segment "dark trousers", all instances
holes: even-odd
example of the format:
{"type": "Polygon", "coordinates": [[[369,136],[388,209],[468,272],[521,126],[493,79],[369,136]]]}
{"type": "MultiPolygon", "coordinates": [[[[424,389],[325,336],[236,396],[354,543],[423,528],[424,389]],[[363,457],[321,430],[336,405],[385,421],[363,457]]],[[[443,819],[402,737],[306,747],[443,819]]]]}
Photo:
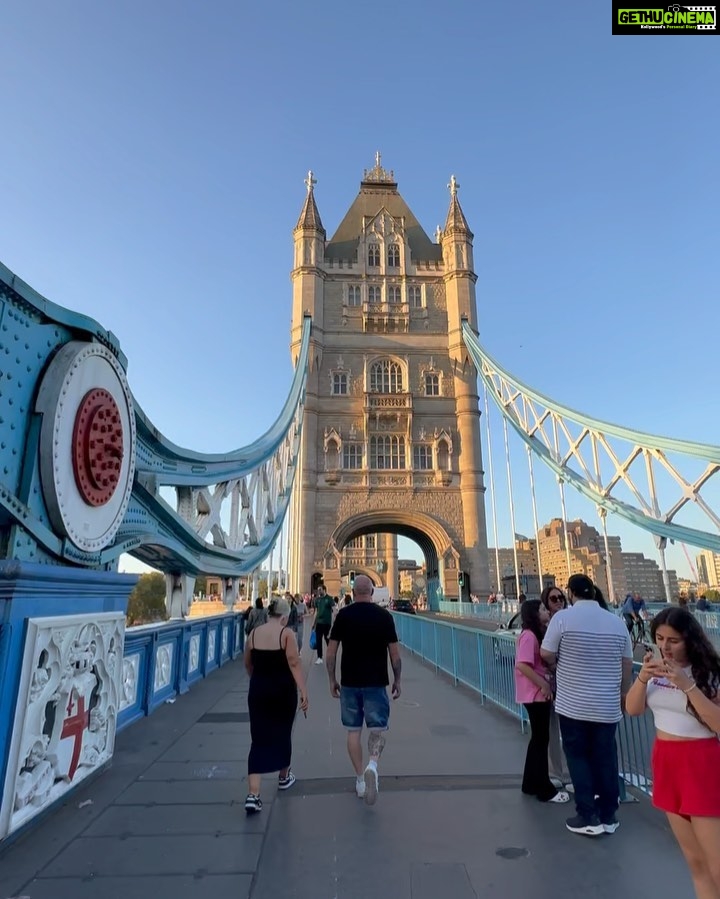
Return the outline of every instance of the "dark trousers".
{"type": "Polygon", "coordinates": [[[524,704],[530,721],[531,735],[527,750],[522,785],[522,791],[527,794],[536,796],[540,801],[547,801],[556,795],[557,790],[549,779],[548,766],[548,754],[550,719],[552,708],[552,702],[535,702],[524,704]]]}
{"type": "Polygon", "coordinates": [[[326,643],[329,643],[329,636],[331,629],[331,624],[317,623],[314,628],[316,633],[316,649],[318,658],[323,658],[323,637],[326,643]]]}
{"type": "Polygon", "coordinates": [[[587,820],[598,818],[601,823],[612,823],[619,804],[618,767],[617,749],[615,739],[617,724],[578,720],[559,715],[561,733],[569,770],[575,790],[576,809],[579,816],[587,820]]]}

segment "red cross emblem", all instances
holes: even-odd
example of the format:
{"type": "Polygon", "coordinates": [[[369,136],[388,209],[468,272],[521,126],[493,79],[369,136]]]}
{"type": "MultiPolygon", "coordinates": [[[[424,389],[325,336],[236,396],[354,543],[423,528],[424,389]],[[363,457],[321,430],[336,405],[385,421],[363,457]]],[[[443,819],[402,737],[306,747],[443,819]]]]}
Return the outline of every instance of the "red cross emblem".
{"type": "Polygon", "coordinates": [[[89,727],[90,712],[85,710],[85,700],[83,696],[77,696],[77,713],[73,715],[75,691],[71,691],[67,709],[68,717],[64,720],[61,735],[61,739],[68,737],[74,738],[74,743],[68,775],[71,782],[77,769],[79,762],[84,731],[89,727]]]}

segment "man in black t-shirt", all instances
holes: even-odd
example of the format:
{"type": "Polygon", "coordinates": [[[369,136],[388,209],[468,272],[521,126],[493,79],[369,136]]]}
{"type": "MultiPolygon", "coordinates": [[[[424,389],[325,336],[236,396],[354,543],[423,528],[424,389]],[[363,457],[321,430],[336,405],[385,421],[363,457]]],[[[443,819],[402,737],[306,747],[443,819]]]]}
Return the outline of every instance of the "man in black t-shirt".
{"type": "Polygon", "coordinates": [[[357,575],[353,588],[353,603],[339,611],[332,629],[326,656],[326,663],[333,697],[340,698],[342,723],[347,729],[347,747],[356,775],[356,794],[370,806],[375,803],[379,786],[377,765],[385,743],[384,733],[388,727],[389,714],[388,683],[388,654],[393,671],[392,696],[396,700],[401,692],[401,661],[394,621],[390,613],[373,602],[373,584],[367,576],[357,575]],[[363,770],[363,753],[361,737],[364,722],[369,731],[368,742],[369,762],[363,770]],[[342,643],[341,686],[336,679],[336,659],[338,647],[342,643]]]}

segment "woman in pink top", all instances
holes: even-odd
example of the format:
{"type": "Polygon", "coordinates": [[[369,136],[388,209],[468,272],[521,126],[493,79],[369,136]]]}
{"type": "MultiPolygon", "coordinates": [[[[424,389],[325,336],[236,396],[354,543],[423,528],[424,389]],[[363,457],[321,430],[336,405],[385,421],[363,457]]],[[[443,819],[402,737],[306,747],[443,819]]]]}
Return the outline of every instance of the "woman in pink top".
{"type": "Polygon", "coordinates": [[[541,658],[540,647],[550,616],[548,611],[539,600],[526,600],[521,607],[521,620],[522,632],[517,641],[515,671],[516,701],[524,705],[530,721],[531,735],[527,751],[522,784],[523,793],[535,796],[538,800],[562,803],[570,801],[568,793],[555,787],[550,780],[548,770],[548,752],[550,719],[552,708],[553,692],[547,677],[547,670],[541,658]]]}

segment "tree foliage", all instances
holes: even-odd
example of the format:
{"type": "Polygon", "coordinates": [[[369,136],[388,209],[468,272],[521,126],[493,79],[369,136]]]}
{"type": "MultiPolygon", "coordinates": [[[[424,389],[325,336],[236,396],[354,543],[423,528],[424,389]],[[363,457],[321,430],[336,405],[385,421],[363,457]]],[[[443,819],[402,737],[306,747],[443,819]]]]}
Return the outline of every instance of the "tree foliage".
{"type": "Polygon", "coordinates": [[[713,588],[706,591],[704,595],[706,599],[712,602],[720,602],[720,591],[713,588]]]}
{"type": "Polygon", "coordinates": [[[167,614],[165,598],[166,594],[166,586],[165,577],[160,571],[141,575],[129,598],[127,614],[128,623],[131,625],[147,623],[167,619],[167,614]]]}

